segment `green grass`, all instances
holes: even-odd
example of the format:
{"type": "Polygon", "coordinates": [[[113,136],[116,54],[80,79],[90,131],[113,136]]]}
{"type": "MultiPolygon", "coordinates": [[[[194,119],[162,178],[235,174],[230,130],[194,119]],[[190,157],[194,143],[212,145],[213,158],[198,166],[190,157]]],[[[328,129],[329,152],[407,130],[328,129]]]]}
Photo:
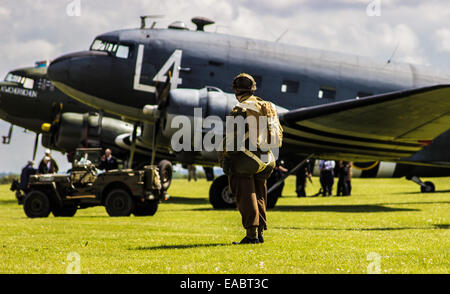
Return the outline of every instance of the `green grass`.
{"type": "MultiPolygon", "coordinates": [[[[161,205],[154,217],[139,217],[109,218],[103,206],[81,210],[72,218],[62,218],[28,219],[6,185],[0,186],[0,273],[65,273],[70,262],[67,255],[71,252],[77,252],[81,257],[81,273],[366,273],[369,265],[368,254],[372,252],[379,254],[381,273],[450,273],[450,178],[432,178],[439,192],[432,194],[420,194],[418,186],[403,179],[353,179],[353,197],[295,198],[294,188],[295,178],[290,177],[286,183],[284,195],[279,201],[276,208],[268,212],[269,229],[265,235],[266,243],[256,245],[231,245],[231,241],[239,241],[243,236],[244,232],[240,224],[240,214],[235,210],[212,210],[207,200],[209,183],[204,180],[194,183],[179,179],[174,181],[170,189],[171,199],[161,205]]],[[[313,186],[309,185],[307,191],[310,195],[319,189],[316,177],[313,186]]]]}

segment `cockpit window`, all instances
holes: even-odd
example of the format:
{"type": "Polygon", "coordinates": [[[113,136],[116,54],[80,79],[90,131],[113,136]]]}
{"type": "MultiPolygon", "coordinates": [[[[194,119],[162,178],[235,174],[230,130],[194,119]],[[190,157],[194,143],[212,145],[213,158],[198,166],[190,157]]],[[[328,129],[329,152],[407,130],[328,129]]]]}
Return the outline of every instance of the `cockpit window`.
{"type": "Polygon", "coordinates": [[[116,52],[116,56],[120,58],[128,58],[129,52],[129,47],[124,45],[119,45],[117,50],[116,52]]]}
{"type": "Polygon", "coordinates": [[[10,73],[9,72],[5,78],[6,83],[7,82],[12,82],[22,84],[23,87],[29,89],[33,89],[34,85],[34,80],[30,78],[24,77],[10,73]]]}
{"type": "Polygon", "coordinates": [[[130,46],[121,44],[120,45],[115,43],[108,42],[98,39],[96,39],[92,44],[90,50],[93,51],[103,51],[108,52],[115,56],[119,58],[127,59],[129,56],[130,50],[130,46]]]}

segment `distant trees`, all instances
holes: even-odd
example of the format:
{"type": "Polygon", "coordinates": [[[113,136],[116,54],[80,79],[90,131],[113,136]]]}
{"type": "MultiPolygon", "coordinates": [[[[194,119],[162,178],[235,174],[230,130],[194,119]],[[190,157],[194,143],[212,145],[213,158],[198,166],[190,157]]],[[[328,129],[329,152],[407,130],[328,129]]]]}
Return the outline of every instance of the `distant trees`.
{"type": "Polygon", "coordinates": [[[21,177],[17,174],[11,173],[7,174],[0,174],[0,185],[9,184],[11,184],[13,180],[17,180],[21,177]]]}

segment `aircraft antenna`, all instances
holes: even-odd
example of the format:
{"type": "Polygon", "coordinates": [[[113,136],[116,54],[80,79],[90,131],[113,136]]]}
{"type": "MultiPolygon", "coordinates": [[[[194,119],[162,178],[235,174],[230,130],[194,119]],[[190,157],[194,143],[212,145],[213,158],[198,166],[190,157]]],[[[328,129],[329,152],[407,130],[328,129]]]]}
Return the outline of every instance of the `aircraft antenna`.
{"type": "Polygon", "coordinates": [[[275,41],[276,42],[278,42],[289,30],[290,29],[286,29],[275,41]]]}
{"type": "MultiPolygon", "coordinates": [[[[140,29],[145,29],[146,27],[146,20],[149,19],[153,19],[164,18],[164,15],[147,15],[143,16],[140,16],[141,22],[141,23],[140,29]]],[[[153,21],[152,26],[151,24],[150,29],[153,29],[157,22],[155,21],[153,21]]]]}
{"type": "Polygon", "coordinates": [[[399,44],[398,42],[393,52],[390,57],[387,61],[387,64],[390,64],[399,46],[399,44]]]}

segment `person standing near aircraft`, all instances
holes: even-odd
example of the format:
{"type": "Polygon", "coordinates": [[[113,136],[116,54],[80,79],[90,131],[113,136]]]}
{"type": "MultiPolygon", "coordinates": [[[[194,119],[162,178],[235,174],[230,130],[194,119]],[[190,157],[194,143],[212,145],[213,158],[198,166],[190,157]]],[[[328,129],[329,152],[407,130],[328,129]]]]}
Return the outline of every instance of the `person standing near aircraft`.
{"type": "Polygon", "coordinates": [[[352,168],[353,162],[349,161],[347,165],[348,165],[348,172],[345,179],[346,184],[347,188],[347,194],[343,195],[346,196],[350,196],[351,194],[351,188],[352,190],[351,181],[353,173],[352,172],[352,168]]]}
{"type": "Polygon", "coordinates": [[[331,196],[332,194],[332,187],[334,183],[334,172],[335,162],[331,160],[320,160],[319,164],[321,183],[323,191],[322,192],[322,196],[331,196]]]}
{"type": "Polygon", "coordinates": [[[37,173],[37,170],[33,167],[34,163],[34,162],[30,160],[24,168],[22,169],[20,177],[20,183],[19,187],[25,194],[29,192],[29,188],[28,184],[29,180],[29,176],[37,173]]]}
{"type": "Polygon", "coordinates": [[[59,169],[58,165],[55,160],[51,157],[51,153],[50,149],[46,149],[45,152],[45,154],[39,165],[38,170],[38,171],[41,174],[52,173],[57,173],[59,169]]]}
{"type": "Polygon", "coordinates": [[[105,170],[107,171],[115,169],[119,168],[118,167],[117,159],[112,155],[112,153],[111,149],[107,148],[105,151],[105,153],[101,158],[99,169],[105,170]]]}
{"type": "Polygon", "coordinates": [[[197,181],[196,168],[194,165],[190,164],[189,166],[188,164],[188,181],[191,181],[191,179],[194,179],[192,180],[197,181]]]}
{"type": "Polygon", "coordinates": [[[296,189],[297,197],[306,197],[306,193],[305,189],[306,185],[306,180],[308,179],[312,184],[311,176],[312,178],[312,174],[310,170],[310,162],[311,161],[307,160],[305,165],[304,166],[299,168],[296,172],[296,189]]]}
{"type": "MultiPolygon", "coordinates": [[[[267,228],[266,210],[267,196],[267,188],[266,181],[275,168],[275,158],[271,149],[261,148],[261,142],[256,141],[256,151],[249,151],[252,142],[251,138],[257,138],[263,134],[253,137],[249,133],[261,130],[260,128],[252,128],[245,123],[245,134],[240,134],[239,130],[235,131],[235,124],[232,130],[228,130],[224,141],[226,145],[223,152],[219,152],[219,161],[225,173],[229,178],[229,187],[236,200],[237,206],[242,218],[242,224],[246,231],[246,236],[239,242],[232,243],[239,244],[260,243],[264,242],[263,233],[267,228]],[[246,144],[243,149],[235,148],[235,140],[239,147],[239,142],[246,144]],[[233,147],[229,147],[229,138],[234,138],[233,147]]],[[[232,86],[238,102],[229,115],[237,121],[241,117],[249,122],[253,116],[259,124],[261,116],[267,118],[267,129],[271,139],[274,133],[279,147],[281,146],[282,130],[276,111],[272,104],[253,95],[256,88],[256,82],[251,75],[243,73],[235,77],[232,86]]]]}
{"type": "Polygon", "coordinates": [[[338,176],[337,192],[336,196],[343,196],[348,195],[347,177],[349,172],[349,169],[348,162],[344,161],[339,161],[337,170],[338,176]]]}
{"type": "MultiPolygon", "coordinates": [[[[278,159],[276,162],[275,167],[272,174],[267,181],[266,186],[270,187],[284,177],[284,174],[288,172],[288,170],[285,166],[285,164],[283,160],[278,159]]],[[[278,191],[279,197],[282,197],[282,191],[284,187],[285,183],[284,184],[284,180],[276,189],[275,191],[278,191]]]]}
{"type": "Polygon", "coordinates": [[[49,163],[50,161],[50,157],[46,156],[44,156],[44,157],[41,161],[38,168],[38,173],[41,174],[46,174],[50,173],[49,163]]]}

